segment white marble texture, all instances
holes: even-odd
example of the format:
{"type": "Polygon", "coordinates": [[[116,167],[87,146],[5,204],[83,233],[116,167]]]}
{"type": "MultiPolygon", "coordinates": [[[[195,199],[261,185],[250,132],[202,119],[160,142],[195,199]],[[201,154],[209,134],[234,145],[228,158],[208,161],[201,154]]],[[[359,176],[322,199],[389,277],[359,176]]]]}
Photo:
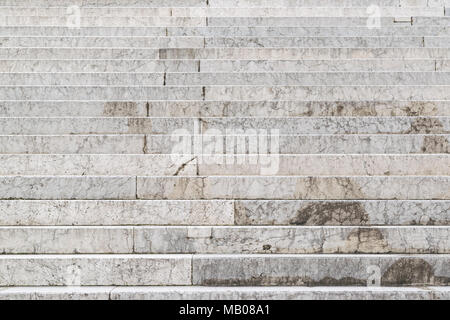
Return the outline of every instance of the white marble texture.
{"type": "Polygon", "coordinates": [[[65,226],[69,225],[80,226],[109,226],[158,225],[234,225],[234,201],[204,201],[200,200],[192,201],[177,201],[95,200],[0,200],[0,224],[6,226],[18,226],[22,225],[35,226],[65,226]]]}
{"type": "Polygon", "coordinates": [[[334,177],[330,176],[312,177],[301,176],[291,177],[280,177],[246,176],[239,177],[214,176],[210,177],[137,177],[137,199],[144,199],[225,199],[249,199],[312,200],[355,200],[362,199],[385,200],[391,199],[406,200],[424,200],[429,199],[444,200],[450,198],[450,179],[446,176],[434,177],[430,176],[406,177],[398,176],[382,177],[378,176],[370,177],[353,176],[347,177],[342,176],[334,177]]]}

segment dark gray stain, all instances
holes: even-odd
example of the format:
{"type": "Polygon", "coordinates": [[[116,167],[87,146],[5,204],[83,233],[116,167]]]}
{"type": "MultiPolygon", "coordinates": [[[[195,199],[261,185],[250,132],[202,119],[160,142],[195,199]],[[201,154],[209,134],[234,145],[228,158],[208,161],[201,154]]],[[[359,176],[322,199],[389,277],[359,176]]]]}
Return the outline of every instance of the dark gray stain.
{"type": "Polygon", "coordinates": [[[296,216],[288,222],[293,225],[366,225],[369,219],[368,215],[363,206],[360,202],[328,202],[324,203],[312,203],[297,211],[296,216]]]}

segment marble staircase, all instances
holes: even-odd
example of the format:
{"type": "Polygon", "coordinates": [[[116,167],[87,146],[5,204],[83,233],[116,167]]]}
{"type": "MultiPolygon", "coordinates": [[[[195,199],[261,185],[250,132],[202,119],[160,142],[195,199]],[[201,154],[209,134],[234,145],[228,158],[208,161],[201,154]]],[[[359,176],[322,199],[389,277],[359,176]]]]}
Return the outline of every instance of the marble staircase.
{"type": "Polygon", "coordinates": [[[1,0],[0,9],[0,299],[450,299],[450,0],[1,0]]]}

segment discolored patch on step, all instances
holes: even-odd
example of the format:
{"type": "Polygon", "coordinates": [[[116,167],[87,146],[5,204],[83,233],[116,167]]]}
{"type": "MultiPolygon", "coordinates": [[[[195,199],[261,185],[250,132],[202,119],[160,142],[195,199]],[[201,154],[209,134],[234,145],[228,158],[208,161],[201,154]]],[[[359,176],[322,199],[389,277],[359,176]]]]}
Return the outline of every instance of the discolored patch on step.
{"type": "Polygon", "coordinates": [[[319,280],[315,280],[306,276],[273,276],[262,274],[260,275],[242,279],[243,278],[214,279],[206,279],[201,281],[201,285],[212,286],[311,286],[309,287],[318,286],[365,286],[367,281],[363,279],[358,279],[351,277],[345,277],[338,279],[327,277],[319,280]]]}
{"type": "Polygon", "coordinates": [[[112,116],[110,117],[119,116],[138,116],[140,115],[139,111],[139,107],[138,103],[134,102],[123,102],[119,101],[117,102],[106,102],[104,106],[103,115],[106,116],[112,116]]]}
{"type": "Polygon", "coordinates": [[[416,118],[411,124],[411,128],[407,131],[404,133],[413,134],[421,134],[440,133],[444,133],[444,127],[442,123],[439,119],[433,118],[416,118]]]}
{"type": "Polygon", "coordinates": [[[415,116],[432,115],[436,115],[437,113],[437,108],[435,104],[431,102],[427,102],[411,101],[410,104],[403,109],[406,115],[409,116],[415,116]]]}
{"type": "Polygon", "coordinates": [[[368,223],[369,218],[362,203],[358,202],[328,202],[324,203],[312,203],[297,211],[296,216],[288,222],[292,225],[317,225],[321,226],[326,225],[364,225],[368,223]]]}
{"type": "Polygon", "coordinates": [[[345,252],[352,253],[388,253],[388,244],[380,230],[376,228],[358,228],[353,230],[348,234],[347,239],[345,246],[345,252]]]}
{"type": "Polygon", "coordinates": [[[389,267],[384,273],[381,280],[381,284],[384,286],[413,285],[450,285],[450,277],[445,277],[435,276],[433,267],[425,260],[418,258],[401,258],[389,267]]]}
{"type": "Polygon", "coordinates": [[[421,149],[423,153],[449,153],[450,148],[449,146],[449,142],[447,138],[443,136],[425,136],[424,139],[423,144],[421,149]]]}

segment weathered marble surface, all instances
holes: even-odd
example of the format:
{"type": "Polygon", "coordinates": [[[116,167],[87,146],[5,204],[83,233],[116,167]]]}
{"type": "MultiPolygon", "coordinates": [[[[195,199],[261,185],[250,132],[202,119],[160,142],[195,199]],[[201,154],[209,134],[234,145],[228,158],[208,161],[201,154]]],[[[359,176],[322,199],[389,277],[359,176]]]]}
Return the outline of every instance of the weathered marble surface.
{"type": "Polygon", "coordinates": [[[147,102],[136,102],[130,101],[126,102],[114,101],[0,101],[0,117],[21,117],[25,114],[30,117],[121,117],[145,117],[147,114],[147,102]]]}
{"type": "MultiPolygon", "coordinates": [[[[318,7],[296,7],[288,8],[284,7],[252,8],[203,8],[199,7],[195,8],[172,8],[172,15],[176,17],[239,17],[370,17],[366,7],[338,7],[333,9],[318,7]]],[[[442,7],[405,7],[401,8],[395,7],[380,7],[381,15],[385,17],[397,17],[426,16],[435,17],[444,16],[444,11],[442,7]]]]}
{"type": "Polygon", "coordinates": [[[49,73],[27,72],[23,73],[4,73],[0,74],[0,85],[9,85],[26,86],[39,84],[40,85],[52,86],[72,85],[85,86],[99,85],[116,86],[139,85],[152,86],[163,85],[164,81],[164,73],[139,73],[141,74],[132,73],[49,73]]]}
{"type": "Polygon", "coordinates": [[[127,101],[134,100],[203,100],[203,92],[201,87],[177,87],[155,86],[88,86],[84,87],[78,86],[14,86],[10,87],[6,86],[0,86],[0,96],[5,100],[82,100],[89,96],[91,100],[127,101]]]}
{"type": "Polygon", "coordinates": [[[14,155],[0,155],[0,162],[2,165],[0,168],[0,175],[109,175],[115,176],[126,175],[157,175],[197,175],[197,164],[196,159],[188,163],[185,162],[185,157],[173,155],[68,155],[14,155]]]}
{"type": "MultiPolygon", "coordinates": [[[[152,27],[159,26],[163,27],[170,26],[206,26],[206,17],[159,17],[155,16],[151,17],[135,16],[103,17],[100,19],[96,16],[89,16],[87,17],[81,17],[80,27],[145,27],[152,27]]],[[[0,26],[65,26],[67,25],[67,16],[4,16],[0,22],[0,26]]]]}
{"type": "MultiPolygon", "coordinates": [[[[444,155],[413,155],[409,156],[403,155],[399,156],[387,155],[276,155],[269,156],[250,155],[232,155],[220,157],[197,157],[198,165],[198,174],[203,176],[222,175],[250,175],[273,174],[286,176],[293,175],[312,175],[316,176],[327,175],[359,175],[363,176],[382,175],[408,175],[412,176],[423,175],[450,175],[450,156],[444,155]],[[264,168],[274,168],[265,173],[264,168]]],[[[18,161],[13,158],[11,166],[18,161]]],[[[0,161],[6,162],[1,156],[0,161]]],[[[8,169],[13,172],[13,169],[8,169]]]]}
{"type": "Polygon", "coordinates": [[[44,199],[50,199],[54,200],[61,199],[106,199],[135,199],[136,195],[136,177],[105,177],[60,176],[0,176],[0,198],[5,200],[22,199],[44,199]]]}
{"type": "MultiPolygon", "coordinates": [[[[76,5],[82,7],[131,7],[155,7],[178,6],[184,6],[188,7],[193,6],[202,6],[206,5],[206,0],[125,0],[127,1],[121,0],[58,0],[58,5],[64,7],[72,5],[76,5]]],[[[55,6],[54,0],[6,0],[2,2],[4,6],[24,6],[49,7],[50,5],[55,6]]],[[[390,2],[386,3],[390,5],[390,2]]]]}
{"type": "Polygon", "coordinates": [[[319,225],[338,226],[397,225],[450,225],[450,217],[448,213],[450,209],[450,200],[441,201],[429,200],[420,201],[412,200],[408,201],[390,200],[330,201],[308,201],[296,200],[292,201],[262,200],[236,200],[235,205],[235,225],[306,225],[315,226],[319,225]]]}
{"type": "MultiPolygon", "coordinates": [[[[320,85],[431,85],[447,85],[450,81],[450,73],[444,72],[382,72],[300,72],[282,72],[276,71],[268,73],[267,72],[259,73],[248,72],[234,73],[220,73],[214,72],[208,73],[204,72],[200,73],[167,73],[165,80],[166,85],[274,85],[303,85],[307,86],[320,85]]],[[[158,75],[154,74],[152,78],[145,74],[140,74],[132,77],[127,73],[122,77],[131,84],[140,81],[144,84],[149,83],[157,84],[161,80],[158,75]]],[[[109,78],[105,77],[88,77],[89,81],[120,83],[117,79],[117,75],[112,74],[109,78]]],[[[55,76],[47,80],[47,77],[43,77],[42,82],[47,84],[47,81],[60,81],[62,82],[71,80],[63,77],[55,76]]],[[[25,83],[21,77],[11,76],[0,77],[0,81],[7,81],[11,79],[20,83],[25,83]]],[[[80,82],[84,77],[82,73],[79,78],[80,82]]],[[[28,81],[32,82],[33,78],[31,77],[28,81]]]]}
{"type": "MultiPolygon", "coordinates": [[[[268,132],[274,129],[278,129],[280,134],[287,135],[312,134],[386,134],[390,133],[395,134],[446,134],[450,133],[450,117],[347,117],[324,117],[318,118],[308,117],[300,118],[227,118],[201,118],[202,129],[205,135],[210,134],[207,130],[218,130],[224,134],[229,130],[254,130],[258,133],[260,129],[264,129],[268,132]]],[[[5,122],[6,131],[8,122],[5,122]]]]}
{"type": "Polygon", "coordinates": [[[191,255],[119,255],[0,255],[0,286],[63,286],[80,284],[86,286],[137,285],[186,285],[191,284],[191,255]]]}
{"type": "Polygon", "coordinates": [[[441,254],[450,253],[450,228],[444,227],[346,227],[228,227],[138,227],[134,229],[134,248],[137,253],[168,253],[237,254],[272,253],[281,254],[306,254],[319,253],[323,254],[342,253],[406,253],[410,254],[437,253],[441,254]]]}
{"type": "Polygon", "coordinates": [[[231,286],[255,286],[286,285],[293,286],[297,285],[316,286],[366,286],[370,275],[375,274],[367,268],[380,268],[381,286],[431,286],[435,285],[442,286],[450,284],[450,256],[445,254],[435,255],[365,255],[361,254],[355,255],[309,255],[193,255],[193,285],[231,286]]]}
{"type": "MultiPolygon", "coordinates": [[[[438,71],[448,71],[450,68],[445,66],[449,60],[417,59],[411,59],[407,60],[399,59],[369,59],[347,60],[303,60],[298,59],[294,60],[200,60],[200,72],[325,72],[349,72],[364,71],[368,72],[381,71],[391,72],[394,71],[435,71],[436,67],[438,71]]],[[[317,77],[321,75],[316,73],[317,77]]]]}
{"type": "Polygon", "coordinates": [[[77,286],[63,287],[6,287],[0,288],[0,300],[109,300],[111,290],[116,287],[109,286],[95,287],[90,286],[82,287],[77,286]]]}
{"type": "Polygon", "coordinates": [[[158,59],[159,54],[159,50],[154,48],[147,49],[141,48],[134,49],[132,48],[104,48],[106,49],[98,48],[0,48],[0,59],[9,59],[12,55],[18,59],[96,59],[121,59],[125,58],[148,59],[158,59]]]}
{"type": "MultiPolygon", "coordinates": [[[[258,101],[263,100],[295,100],[326,101],[333,100],[337,101],[356,100],[370,101],[389,100],[450,100],[450,86],[446,85],[440,86],[422,86],[416,85],[414,86],[205,86],[205,100],[209,100],[213,101],[244,100],[258,101]]],[[[6,95],[10,94],[8,90],[0,88],[0,92],[6,95]]]]}
{"type": "Polygon", "coordinates": [[[197,133],[201,132],[205,135],[215,136],[222,135],[254,132],[253,135],[263,130],[268,133],[275,129],[282,135],[321,134],[450,134],[450,117],[310,117],[288,118],[208,118],[204,117],[200,119],[192,118],[134,118],[127,117],[71,118],[67,117],[61,118],[56,117],[42,118],[29,117],[31,118],[0,118],[0,135],[26,135],[39,134],[43,135],[50,134],[60,135],[69,134],[164,134],[168,135],[184,133],[197,133]]]}
{"type": "Polygon", "coordinates": [[[449,48],[450,46],[450,37],[435,37],[427,36],[425,37],[424,38],[424,47],[447,48],[449,48]]]}
{"type": "MultiPolygon", "coordinates": [[[[96,60],[21,60],[20,62],[12,60],[0,60],[0,71],[5,72],[91,72],[95,73],[104,72],[197,72],[199,68],[199,61],[181,60],[115,60],[100,59],[96,60]]],[[[430,60],[425,60],[421,62],[417,62],[416,68],[420,71],[430,71],[432,67],[428,68],[430,60]]],[[[434,69],[434,60],[433,63],[433,71],[434,69]]]]}
{"type": "MultiPolygon", "coordinates": [[[[148,103],[150,116],[158,117],[260,117],[335,116],[450,116],[450,101],[344,101],[340,102],[326,101],[321,102],[317,101],[225,101],[221,102],[207,101],[152,101],[148,103]]],[[[8,116],[14,116],[14,110],[19,109],[13,102],[5,103],[0,102],[0,112],[4,112],[8,116]]]]}
{"type": "MultiPolygon", "coordinates": [[[[276,2],[269,0],[209,0],[209,6],[212,7],[284,7],[367,7],[373,4],[373,0],[279,0],[276,2]]],[[[434,7],[438,7],[443,6],[446,0],[439,0],[430,2],[426,0],[377,0],[376,3],[380,6],[385,6],[394,7],[398,6],[405,7],[403,6],[434,7]]]]}
{"type": "Polygon", "coordinates": [[[272,199],[293,200],[297,199],[312,200],[350,200],[365,199],[382,200],[387,199],[410,200],[433,199],[445,200],[450,198],[450,179],[444,176],[436,177],[425,176],[417,177],[403,177],[399,176],[393,177],[358,177],[354,176],[348,177],[265,177],[260,176],[250,177],[137,177],[137,199],[272,199]]]}
{"type": "MultiPolygon", "coordinates": [[[[367,17],[208,17],[208,26],[224,26],[229,27],[238,26],[289,27],[330,27],[331,25],[337,27],[367,27],[367,17]]],[[[434,25],[433,21],[439,21],[438,25],[446,26],[447,25],[441,17],[421,17],[418,23],[423,26],[434,25]]],[[[381,26],[386,27],[395,25],[395,21],[400,18],[388,17],[381,17],[380,20],[381,26]]],[[[411,16],[409,19],[409,25],[411,25],[411,16]]],[[[415,16],[414,19],[418,19],[415,16]]]]}
{"type": "Polygon", "coordinates": [[[31,118],[0,118],[0,134],[5,135],[27,135],[40,134],[45,135],[52,134],[56,135],[75,134],[172,134],[178,129],[184,129],[188,132],[193,132],[194,128],[200,128],[200,120],[193,118],[143,118],[111,117],[89,118],[85,117],[73,118],[69,117],[59,118],[55,117],[41,118],[29,117],[31,118]]]}
{"type": "MultiPolygon", "coordinates": [[[[449,135],[422,135],[416,134],[398,135],[378,135],[305,135],[279,136],[279,154],[359,154],[363,153],[376,154],[383,154],[387,153],[392,154],[427,153],[450,153],[449,135]]],[[[174,147],[186,138],[182,137],[174,141],[171,136],[157,135],[147,136],[146,153],[173,153],[174,147]]],[[[238,153],[235,147],[231,148],[226,140],[218,136],[223,142],[224,147],[223,150],[224,154],[227,147],[238,153]]],[[[193,144],[199,136],[189,136],[193,144]]],[[[207,150],[205,142],[202,150],[207,150]]],[[[247,148],[246,153],[250,152],[247,148]]],[[[237,144],[233,142],[234,147],[237,144]]]]}
{"type": "MultiPolygon", "coordinates": [[[[192,48],[203,48],[205,41],[203,37],[84,37],[79,37],[0,37],[0,46],[5,48],[10,47],[19,47],[23,48],[32,47],[47,47],[60,48],[74,47],[105,48],[183,48],[187,47],[192,48]]],[[[413,46],[418,46],[420,42],[412,39],[408,42],[407,38],[401,38],[402,42],[409,43],[413,46]]]]}
{"type": "MultiPolygon", "coordinates": [[[[245,47],[266,47],[271,48],[300,47],[324,47],[345,48],[349,47],[364,48],[377,48],[381,47],[390,48],[416,48],[423,47],[423,37],[407,37],[402,37],[226,37],[213,37],[205,38],[205,48],[230,47],[236,48],[245,47]]],[[[440,47],[446,47],[441,44],[440,47]]],[[[429,47],[433,47],[431,44],[429,47]]]]}
{"type": "MultiPolygon", "coordinates": [[[[300,27],[270,26],[262,27],[248,26],[250,27],[239,26],[221,27],[210,26],[206,27],[167,27],[167,36],[193,36],[216,37],[334,37],[344,37],[387,36],[392,37],[433,36],[446,36],[450,31],[448,27],[438,26],[423,26],[414,28],[401,26],[393,28],[390,26],[371,29],[367,28],[331,27],[310,27],[306,26],[300,27]]],[[[148,31],[146,35],[166,35],[159,32],[159,29],[154,28],[148,31]]],[[[51,29],[49,35],[59,35],[55,29],[51,29]]],[[[100,28],[98,35],[110,34],[100,28]]],[[[129,30],[131,35],[141,35],[143,32],[136,33],[136,31],[129,30]]],[[[22,35],[21,29],[14,29],[18,31],[18,35],[22,35]]],[[[68,35],[77,35],[75,32],[68,35]]],[[[119,30],[113,34],[118,35],[119,30]]],[[[31,35],[28,32],[24,35],[31,35]]],[[[113,33],[114,29],[109,31],[113,33]]],[[[124,29],[121,33],[128,29],[124,29]]]]}
{"type": "Polygon", "coordinates": [[[200,200],[192,201],[101,201],[77,200],[79,201],[61,200],[0,200],[0,225],[11,226],[27,225],[32,226],[46,226],[50,225],[61,226],[73,225],[78,226],[138,225],[234,225],[234,201],[204,201],[200,200]]]}
{"type": "MultiPolygon", "coordinates": [[[[401,57],[404,59],[450,59],[450,50],[443,48],[206,48],[202,49],[188,48],[159,49],[159,57],[162,59],[231,59],[235,60],[243,57],[247,60],[281,60],[332,59],[393,59],[401,57]]],[[[0,57],[3,51],[0,48],[0,57]]]]}
{"type": "Polygon", "coordinates": [[[406,287],[389,288],[346,287],[224,287],[182,286],[142,286],[136,287],[128,286],[114,287],[110,286],[94,287],[75,287],[6,287],[0,288],[0,300],[82,300],[86,299],[93,300],[199,300],[308,300],[433,300],[448,300],[450,296],[450,291],[445,287],[410,288],[406,287]]]}
{"type": "Polygon", "coordinates": [[[55,135],[51,136],[45,135],[36,135],[30,136],[0,136],[0,153],[20,153],[57,154],[75,154],[79,153],[96,154],[137,154],[144,153],[145,141],[145,137],[141,135],[87,135],[83,136],[65,135],[55,135]]]}
{"type": "Polygon", "coordinates": [[[103,253],[107,254],[122,253],[133,253],[134,244],[133,235],[133,229],[129,227],[56,227],[0,227],[0,252],[3,254],[72,254],[83,253],[88,254],[103,253]]]}
{"type": "MultiPolygon", "coordinates": [[[[111,299],[116,300],[151,300],[155,299],[168,300],[274,300],[413,300],[450,299],[450,292],[443,287],[413,288],[385,288],[349,287],[315,287],[313,288],[305,287],[210,287],[190,286],[190,287],[117,287],[111,291],[111,299]]],[[[0,292],[0,300],[3,296],[12,297],[16,297],[14,290],[10,291],[0,292]]]]}

